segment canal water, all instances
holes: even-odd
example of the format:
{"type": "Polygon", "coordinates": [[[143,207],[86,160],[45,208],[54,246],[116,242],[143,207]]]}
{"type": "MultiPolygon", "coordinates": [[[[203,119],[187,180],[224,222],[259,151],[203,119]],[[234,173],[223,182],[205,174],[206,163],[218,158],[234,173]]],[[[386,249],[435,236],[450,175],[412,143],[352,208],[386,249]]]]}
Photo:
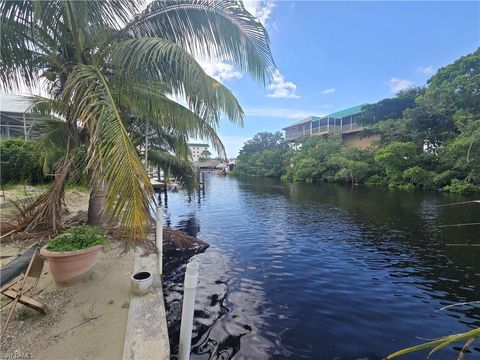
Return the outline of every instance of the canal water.
{"type": "MultiPolygon", "coordinates": [[[[242,179],[209,175],[205,178],[205,190],[190,199],[183,191],[160,196],[166,210],[167,222],[171,227],[183,230],[209,243],[211,248],[194,258],[200,265],[200,277],[196,305],[191,359],[379,359],[396,350],[428,340],[480,326],[480,305],[466,305],[440,309],[455,303],[480,300],[480,226],[445,227],[445,225],[480,222],[480,204],[445,206],[440,205],[473,199],[432,192],[400,191],[378,188],[325,185],[290,184],[264,179],[242,179]]],[[[179,316],[181,307],[183,268],[167,275],[164,286],[173,354],[178,351],[179,316]]],[[[436,353],[431,359],[456,359],[461,345],[436,353]]],[[[480,343],[478,342],[466,359],[480,359],[480,343]]],[[[403,359],[426,359],[426,352],[408,355],[403,359]]]]}

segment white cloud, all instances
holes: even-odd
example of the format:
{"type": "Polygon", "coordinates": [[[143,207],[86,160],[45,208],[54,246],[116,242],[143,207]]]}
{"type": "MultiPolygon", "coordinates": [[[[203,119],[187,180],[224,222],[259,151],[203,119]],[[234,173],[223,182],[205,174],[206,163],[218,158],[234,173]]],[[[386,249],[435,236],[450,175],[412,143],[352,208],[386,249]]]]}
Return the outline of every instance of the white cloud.
{"type": "Polygon", "coordinates": [[[233,65],[223,61],[207,60],[202,59],[197,61],[202,67],[206,73],[221,82],[228,80],[238,79],[242,78],[243,74],[236,69],[233,65]]]}
{"type": "Polygon", "coordinates": [[[327,95],[327,94],[331,94],[335,92],[336,90],[336,88],[326,88],[328,89],[324,89],[321,93],[327,95]]]}
{"type": "Polygon", "coordinates": [[[272,0],[244,0],[243,2],[245,9],[249,12],[255,17],[265,26],[267,25],[267,21],[270,17],[272,13],[273,9],[275,5],[272,0]]]}
{"type": "Polygon", "coordinates": [[[322,116],[324,115],[321,111],[315,110],[310,110],[289,108],[269,107],[252,107],[250,108],[245,108],[245,113],[248,118],[248,116],[261,117],[283,119],[288,118],[293,120],[306,118],[306,117],[314,115],[322,116]]]}
{"type": "Polygon", "coordinates": [[[413,81],[407,79],[403,79],[395,77],[392,77],[387,83],[390,88],[391,93],[396,93],[400,91],[404,90],[410,87],[414,84],[413,81]]]}
{"type": "Polygon", "coordinates": [[[278,70],[274,71],[272,83],[266,88],[271,92],[267,96],[274,98],[300,98],[300,96],[296,94],[296,84],[290,81],[286,81],[285,76],[281,74],[278,70]]]}
{"type": "Polygon", "coordinates": [[[433,65],[428,65],[430,66],[420,67],[417,68],[417,72],[426,75],[430,75],[434,73],[433,65]]]}

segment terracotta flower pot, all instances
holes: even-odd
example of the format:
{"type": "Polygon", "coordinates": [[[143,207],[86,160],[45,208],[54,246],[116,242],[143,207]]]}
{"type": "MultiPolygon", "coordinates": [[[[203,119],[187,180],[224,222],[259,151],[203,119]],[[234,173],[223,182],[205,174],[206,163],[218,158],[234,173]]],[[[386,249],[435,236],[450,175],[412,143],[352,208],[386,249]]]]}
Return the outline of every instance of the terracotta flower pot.
{"type": "Polygon", "coordinates": [[[40,253],[48,259],[49,269],[56,283],[61,286],[67,286],[87,277],[95,264],[98,252],[103,248],[102,245],[98,245],[85,249],[63,252],[55,252],[47,250],[46,245],[41,249],[40,253]]]}

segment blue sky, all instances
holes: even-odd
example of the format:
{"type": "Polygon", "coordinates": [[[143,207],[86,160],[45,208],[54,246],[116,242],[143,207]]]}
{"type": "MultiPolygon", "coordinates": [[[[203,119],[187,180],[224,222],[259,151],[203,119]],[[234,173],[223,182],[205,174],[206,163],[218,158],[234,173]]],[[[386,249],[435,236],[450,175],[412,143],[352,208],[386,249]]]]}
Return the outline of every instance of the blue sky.
{"type": "Polygon", "coordinates": [[[394,95],[397,91],[410,86],[421,85],[439,68],[480,47],[480,2],[409,2],[281,1],[247,1],[245,6],[264,23],[270,35],[272,51],[279,72],[269,89],[256,83],[227,63],[207,61],[201,62],[206,71],[218,78],[231,89],[239,100],[246,114],[243,129],[223,121],[219,133],[226,147],[228,156],[235,157],[245,141],[259,131],[276,131],[297,120],[310,115],[321,115],[359,104],[374,102],[394,95]]]}

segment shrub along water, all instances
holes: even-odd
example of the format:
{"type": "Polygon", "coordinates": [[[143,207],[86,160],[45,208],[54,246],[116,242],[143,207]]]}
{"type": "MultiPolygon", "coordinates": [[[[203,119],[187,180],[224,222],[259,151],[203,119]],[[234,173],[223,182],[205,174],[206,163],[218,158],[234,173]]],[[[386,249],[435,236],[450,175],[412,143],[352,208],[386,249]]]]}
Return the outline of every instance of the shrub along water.
{"type": "Polygon", "coordinates": [[[480,89],[480,49],[441,69],[429,79],[425,87],[411,89],[398,93],[396,97],[382,100],[377,103],[364,106],[360,122],[369,128],[362,131],[365,136],[374,133],[381,134],[381,139],[369,149],[361,150],[343,145],[340,135],[324,137],[313,136],[300,138],[294,146],[284,141],[282,133],[259,133],[246,143],[240,152],[233,174],[241,176],[263,176],[280,177],[284,180],[314,183],[329,181],[333,182],[360,183],[406,189],[420,188],[427,189],[441,189],[454,193],[464,194],[480,191],[480,102],[478,96],[480,89]]]}

